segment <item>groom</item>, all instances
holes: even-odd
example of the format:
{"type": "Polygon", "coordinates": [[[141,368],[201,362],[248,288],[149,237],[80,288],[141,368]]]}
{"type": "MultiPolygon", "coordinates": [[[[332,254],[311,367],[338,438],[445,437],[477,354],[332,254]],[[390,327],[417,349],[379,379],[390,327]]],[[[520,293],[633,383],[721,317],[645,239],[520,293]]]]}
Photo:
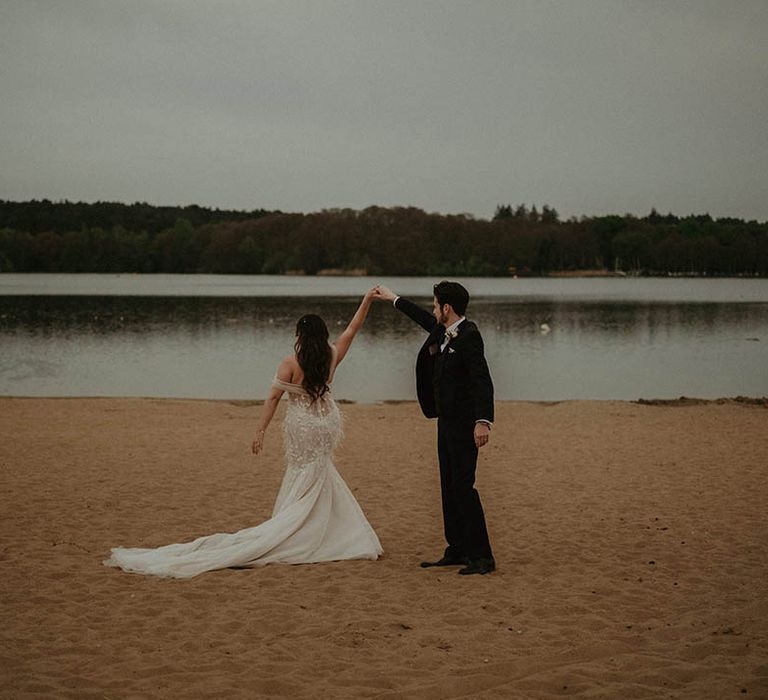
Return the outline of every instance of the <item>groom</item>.
{"type": "Polygon", "coordinates": [[[494,417],[493,386],[484,353],[483,341],[476,325],[464,316],[470,297],[467,291],[460,283],[443,281],[433,287],[433,314],[428,313],[406,298],[397,296],[387,287],[377,286],[377,297],[390,301],[429,334],[417,357],[417,393],[421,409],[426,418],[438,418],[438,448],[445,538],[449,544],[440,560],[420,563],[422,567],[463,565],[458,574],[486,574],[496,569],[488,537],[483,510],[478,493],[474,487],[478,450],[487,443],[494,417]]]}

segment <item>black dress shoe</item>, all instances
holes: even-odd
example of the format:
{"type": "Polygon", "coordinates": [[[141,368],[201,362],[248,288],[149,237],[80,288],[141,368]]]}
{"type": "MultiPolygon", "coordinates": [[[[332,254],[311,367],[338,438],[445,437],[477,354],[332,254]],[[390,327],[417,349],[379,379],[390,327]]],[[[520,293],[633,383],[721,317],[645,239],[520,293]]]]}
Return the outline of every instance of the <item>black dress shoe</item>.
{"type": "Polygon", "coordinates": [[[495,571],[495,562],[493,558],[485,558],[481,559],[477,559],[470,561],[466,567],[457,572],[462,575],[466,575],[479,574],[483,575],[495,571]]]}
{"type": "Polygon", "coordinates": [[[453,566],[462,566],[468,564],[469,560],[465,558],[452,558],[443,556],[440,560],[434,562],[424,561],[419,565],[423,568],[453,566]]]}

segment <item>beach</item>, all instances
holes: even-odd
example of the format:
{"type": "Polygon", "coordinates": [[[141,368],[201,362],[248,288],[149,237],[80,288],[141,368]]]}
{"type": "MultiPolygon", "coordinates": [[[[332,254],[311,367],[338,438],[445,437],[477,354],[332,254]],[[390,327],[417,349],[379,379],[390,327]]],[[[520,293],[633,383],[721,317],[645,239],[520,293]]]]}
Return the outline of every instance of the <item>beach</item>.
{"type": "Polygon", "coordinates": [[[499,402],[490,444],[481,451],[477,479],[498,569],[488,576],[458,576],[455,569],[420,569],[418,562],[441,555],[443,546],[434,423],[423,418],[416,403],[342,404],[346,433],[335,462],[379,536],[385,552],[380,560],[215,571],[187,580],[143,577],[101,565],[113,546],[151,547],[252,526],[268,518],[282,477],[281,406],[266,437],[266,453],[254,458],[249,447],[260,406],[247,401],[122,398],[0,398],[0,479],[2,556],[0,697],[142,698],[168,697],[617,698],[768,698],[768,409],[764,404],[733,400],[652,404],[613,401],[499,402]]]}

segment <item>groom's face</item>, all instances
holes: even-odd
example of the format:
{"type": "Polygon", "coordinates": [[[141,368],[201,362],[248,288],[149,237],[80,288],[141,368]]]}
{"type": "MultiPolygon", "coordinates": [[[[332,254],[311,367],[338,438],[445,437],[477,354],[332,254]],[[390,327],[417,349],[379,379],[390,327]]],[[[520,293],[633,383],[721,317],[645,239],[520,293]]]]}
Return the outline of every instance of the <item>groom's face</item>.
{"type": "Polygon", "coordinates": [[[445,325],[447,321],[448,316],[448,312],[449,306],[445,305],[441,306],[435,296],[433,299],[433,313],[438,323],[445,325]]]}

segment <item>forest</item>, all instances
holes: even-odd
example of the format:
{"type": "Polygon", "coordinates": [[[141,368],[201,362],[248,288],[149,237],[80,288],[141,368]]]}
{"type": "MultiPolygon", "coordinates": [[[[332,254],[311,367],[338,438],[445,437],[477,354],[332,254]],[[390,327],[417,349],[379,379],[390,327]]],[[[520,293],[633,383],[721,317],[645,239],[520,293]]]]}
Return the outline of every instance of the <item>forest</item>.
{"type": "Polygon", "coordinates": [[[105,202],[90,203],[41,200],[18,202],[0,200],[0,272],[100,272],[286,274],[360,274],[398,276],[487,276],[577,274],[683,275],[700,276],[768,276],[768,223],[733,218],[713,218],[708,214],[678,216],[651,211],[648,215],[581,216],[562,221],[553,206],[498,205],[490,219],[431,213],[412,207],[369,207],[361,210],[329,209],[307,214],[264,210],[240,211],[211,209],[194,205],[181,207],[105,202]]]}

